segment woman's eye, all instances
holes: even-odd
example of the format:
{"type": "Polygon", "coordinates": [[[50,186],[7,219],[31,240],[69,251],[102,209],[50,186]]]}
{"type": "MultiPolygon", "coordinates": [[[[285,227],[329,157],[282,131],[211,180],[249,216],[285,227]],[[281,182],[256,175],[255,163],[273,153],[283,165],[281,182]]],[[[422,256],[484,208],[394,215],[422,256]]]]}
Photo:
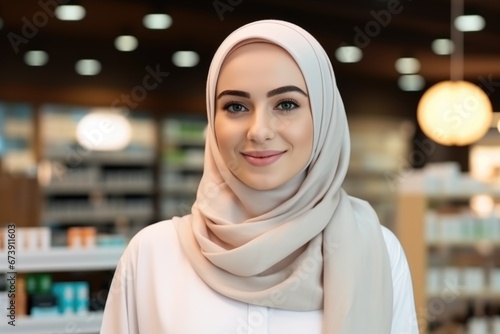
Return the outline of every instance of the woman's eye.
{"type": "Polygon", "coordinates": [[[247,110],[243,105],[236,103],[229,103],[224,106],[224,110],[226,110],[230,112],[235,113],[242,112],[247,110]]]}
{"type": "Polygon", "coordinates": [[[292,101],[283,101],[279,103],[276,108],[280,110],[291,110],[298,107],[298,104],[292,101]]]}

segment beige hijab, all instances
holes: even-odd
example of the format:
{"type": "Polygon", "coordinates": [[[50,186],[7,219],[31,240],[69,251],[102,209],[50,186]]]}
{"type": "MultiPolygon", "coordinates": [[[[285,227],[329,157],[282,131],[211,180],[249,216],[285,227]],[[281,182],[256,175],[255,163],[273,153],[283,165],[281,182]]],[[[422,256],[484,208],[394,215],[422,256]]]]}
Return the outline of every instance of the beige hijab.
{"type": "Polygon", "coordinates": [[[359,199],[348,196],[341,187],[348,167],[350,150],[349,132],[343,103],[336,84],[333,69],[326,53],[314,37],[301,28],[288,22],[273,20],[264,20],[248,24],[231,33],[217,50],[210,67],[207,84],[207,101],[208,123],[204,171],[191,215],[174,218],[182,246],[193,267],[206,284],[225,296],[247,303],[295,311],[324,310],[323,333],[350,334],[389,334],[392,321],[392,279],[388,255],[377,216],[369,204],[359,199]],[[270,191],[261,191],[250,188],[238,180],[236,166],[227,166],[221,158],[214,132],[215,91],[220,68],[228,54],[239,46],[255,41],[263,41],[275,44],[288,51],[302,70],[308,89],[314,125],[313,151],[307,168],[284,186],[270,191]]]}

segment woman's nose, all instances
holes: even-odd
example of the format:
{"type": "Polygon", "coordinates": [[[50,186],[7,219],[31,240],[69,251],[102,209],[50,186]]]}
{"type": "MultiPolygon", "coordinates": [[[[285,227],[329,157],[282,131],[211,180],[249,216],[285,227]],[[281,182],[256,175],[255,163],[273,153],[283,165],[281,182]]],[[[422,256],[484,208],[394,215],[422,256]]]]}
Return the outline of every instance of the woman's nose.
{"type": "Polygon", "coordinates": [[[267,111],[262,109],[256,109],[253,113],[252,117],[250,118],[250,122],[248,131],[247,136],[248,139],[256,142],[261,143],[274,138],[275,132],[276,129],[273,129],[273,115],[267,111]]]}

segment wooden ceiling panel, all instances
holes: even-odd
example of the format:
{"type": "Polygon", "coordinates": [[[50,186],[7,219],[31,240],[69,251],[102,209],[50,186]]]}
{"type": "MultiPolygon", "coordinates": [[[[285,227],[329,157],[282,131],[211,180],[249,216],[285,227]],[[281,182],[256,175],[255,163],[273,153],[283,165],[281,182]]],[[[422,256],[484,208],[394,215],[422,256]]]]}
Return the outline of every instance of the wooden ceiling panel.
{"type": "MultiPolygon", "coordinates": [[[[150,94],[144,104],[159,109],[182,108],[203,109],[205,79],[211,57],[222,40],[237,27],[257,19],[272,18],[290,20],[309,30],[324,46],[331,58],[338,78],[348,86],[361,82],[373,85],[386,86],[392,98],[405,98],[412,93],[412,102],[420,92],[400,92],[401,96],[394,95],[398,74],[394,68],[394,62],[399,56],[410,55],[418,57],[422,65],[421,72],[429,85],[450,76],[449,57],[432,54],[430,44],[434,38],[446,38],[450,36],[450,1],[440,0],[400,1],[396,13],[388,15],[390,7],[396,1],[328,0],[296,1],[281,0],[227,1],[192,0],[188,2],[143,1],[135,0],[79,0],[88,12],[85,18],[77,22],[63,22],[50,15],[50,7],[41,4],[54,4],[56,0],[28,0],[24,1],[3,1],[0,5],[0,17],[3,21],[2,36],[0,43],[0,99],[13,98],[13,86],[28,95],[27,100],[37,90],[41,101],[43,95],[58,100],[58,92],[66,92],[65,100],[78,95],[78,89],[85,93],[88,103],[104,103],[118,93],[129,91],[143,79],[146,66],[159,66],[170,74],[167,80],[150,94]],[[172,28],[162,31],[153,31],[142,27],[142,17],[158,5],[173,17],[172,28]],[[361,46],[364,54],[362,61],[356,64],[341,64],[334,59],[335,48],[344,43],[361,46]],[[191,69],[181,69],[173,67],[170,57],[178,49],[191,49],[200,53],[201,61],[198,67],[191,69]],[[74,72],[74,63],[81,57],[99,58],[103,65],[103,71],[96,77],[81,77],[74,72]],[[31,49],[46,49],[51,57],[48,65],[42,68],[27,67],[22,61],[23,53],[31,49]],[[131,53],[118,52],[113,46],[113,39],[121,33],[131,33],[139,39],[139,48],[131,53]],[[13,33],[22,37],[28,21],[33,24],[40,23],[37,32],[20,44],[17,54],[8,39],[13,33]],[[222,13],[214,8],[214,3],[225,3],[227,10],[222,13]],[[366,34],[369,43],[360,44],[360,32],[366,34]],[[87,95],[96,90],[109,93],[87,95]],[[44,12],[47,19],[44,24],[44,12]]],[[[466,10],[482,14],[487,21],[484,31],[464,34],[464,74],[466,79],[478,83],[479,77],[500,83],[500,25],[496,24],[500,13],[500,3],[495,0],[466,0],[466,10]]],[[[500,110],[500,92],[494,91],[490,96],[496,109],[500,110]]]]}

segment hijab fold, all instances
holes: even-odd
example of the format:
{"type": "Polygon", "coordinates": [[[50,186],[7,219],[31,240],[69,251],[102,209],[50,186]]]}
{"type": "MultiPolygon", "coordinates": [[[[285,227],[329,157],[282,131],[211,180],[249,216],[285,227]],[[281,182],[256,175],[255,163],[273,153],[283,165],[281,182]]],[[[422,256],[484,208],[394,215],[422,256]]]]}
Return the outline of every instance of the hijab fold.
{"type": "Polygon", "coordinates": [[[236,30],[223,41],[212,60],[207,81],[207,105],[208,123],[205,153],[204,171],[191,214],[174,218],[183,250],[197,273],[211,288],[228,297],[247,303],[294,311],[324,310],[323,333],[348,334],[389,334],[392,321],[392,287],[391,268],[379,221],[374,211],[367,202],[347,195],[341,187],[349,165],[350,143],[346,115],[329,58],[317,40],[302,28],[288,22],[275,20],[263,20],[248,24],[236,30]],[[272,190],[262,191],[250,188],[236,178],[234,171],[237,166],[226,166],[218,150],[214,128],[216,86],[221,66],[229,54],[242,45],[257,41],[262,41],[280,46],[292,56],[302,71],[308,89],[314,127],[313,150],[307,168],[281,187],[272,190]]]}

